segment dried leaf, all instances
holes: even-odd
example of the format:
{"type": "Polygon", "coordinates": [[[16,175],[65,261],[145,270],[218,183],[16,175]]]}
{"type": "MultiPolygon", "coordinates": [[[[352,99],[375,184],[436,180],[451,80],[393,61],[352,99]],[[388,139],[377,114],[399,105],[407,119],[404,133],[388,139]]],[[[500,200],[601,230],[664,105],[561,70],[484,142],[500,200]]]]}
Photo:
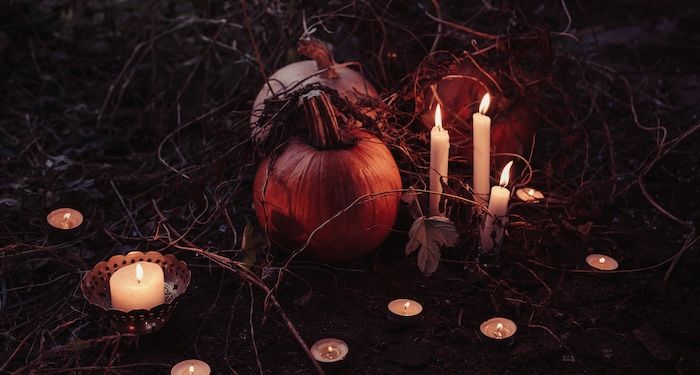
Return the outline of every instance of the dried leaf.
{"type": "Polygon", "coordinates": [[[49,156],[45,163],[47,168],[56,170],[57,171],[62,171],[67,169],[74,163],[71,159],[64,155],[59,155],[57,156],[49,156]]]}
{"type": "Polygon", "coordinates": [[[403,193],[401,198],[404,203],[408,204],[410,208],[410,212],[413,218],[415,219],[419,218],[423,216],[419,201],[418,200],[418,194],[411,186],[407,191],[403,193]]]}
{"type": "Polygon", "coordinates": [[[407,255],[419,249],[418,256],[418,268],[427,276],[431,275],[437,268],[441,257],[440,246],[451,247],[456,245],[458,237],[455,224],[445,217],[441,216],[435,216],[428,218],[422,216],[417,219],[410,228],[409,235],[409,240],[406,246],[405,251],[407,255]]]}
{"type": "Polygon", "coordinates": [[[82,177],[79,178],[66,184],[66,189],[72,191],[86,191],[93,187],[95,183],[95,179],[85,179],[82,177]]]}
{"type": "Polygon", "coordinates": [[[645,325],[634,330],[633,333],[635,336],[655,359],[662,361],[671,361],[674,357],[670,349],[668,346],[652,326],[648,322],[645,325]]]}
{"type": "Polygon", "coordinates": [[[11,208],[18,207],[20,206],[20,202],[14,199],[10,198],[0,198],[0,205],[4,205],[11,208]]]}
{"type": "Polygon", "coordinates": [[[255,265],[259,254],[264,252],[267,248],[268,244],[265,235],[250,222],[247,222],[244,229],[241,247],[241,251],[243,255],[242,263],[249,266],[255,265]]]}
{"type": "Polygon", "coordinates": [[[583,236],[587,237],[590,235],[593,224],[590,220],[587,223],[581,224],[576,227],[576,230],[583,236]]]}

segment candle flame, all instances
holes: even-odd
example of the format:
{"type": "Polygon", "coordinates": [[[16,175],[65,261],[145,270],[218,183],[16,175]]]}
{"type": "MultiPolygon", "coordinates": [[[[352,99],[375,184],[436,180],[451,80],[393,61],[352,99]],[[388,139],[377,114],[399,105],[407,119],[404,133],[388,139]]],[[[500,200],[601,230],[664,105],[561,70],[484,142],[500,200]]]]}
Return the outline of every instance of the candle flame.
{"type": "Polygon", "coordinates": [[[64,229],[69,229],[69,221],[71,214],[72,213],[68,212],[64,214],[62,218],[61,225],[64,229]]]}
{"type": "Polygon", "coordinates": [[[479,107],[479,111],[481,114],[485,114],[487,111],[489,107],[490,103],[490,96],[487,92],[482,99],[482,100],[479,107]]]}
{"type": "Polygon", "coordinates": [[[534,196],[534,188],[533,190],[532,188],[528,190],[527,193],[530,196],[534,196]]]}
{"type": "Polygon", "coordinates": [[[437,104],[435,114],[435,126],[438,127],[439,130],[443,130],[442,121],[441,109],[439,104],[437,104]]]}
{"type": "Polygon", "coordinates": [[[513,163],[513,161],[509,161],[503,169],[500,178],[500,186],[504,187],[508,184],[509,180],[509,173],[513,163]]]}
{"type": "Polygon", "coordinates": [[[599,261],[600,265],[601,264],[605,263],[606,260],[605,257],[600,257],[598,261],[599,261]]]}
{"type": "Polygon", "coordinates": [[[190,365],[188,369],[188,374],[190,375],[194,375],[195,373],[195,369],[193,365],[190,365]]]}
{"type": "Polygon", "coordinates": [[[143,277],[143,269],[140,263],[137,263],[136,266],[136,279],[139,283],[142,281],[143,277]]]}
{"type": "Polygon", "coordinates": [[[403,309],[404,315],[407,314],[407,311],[410,306],[410,302],[406,302],[403,306],[403,309]]]}
{"type": "Polygon", "coordinates": [[[325,353],[321,353],[321,355],[330,360],[332,360],[336,359],[339,354],[333,346],[329,345],[326,350],[327,350],[325,353]]]}
{"type": "Polygon", "coordinates": [[[497,337],[501,337],[503,336],[503,332],[502,332],[504,327],[502,323],[498,322],[500,323],[497,323],[496,328],[494,332],[494,335],[497,337]]]}

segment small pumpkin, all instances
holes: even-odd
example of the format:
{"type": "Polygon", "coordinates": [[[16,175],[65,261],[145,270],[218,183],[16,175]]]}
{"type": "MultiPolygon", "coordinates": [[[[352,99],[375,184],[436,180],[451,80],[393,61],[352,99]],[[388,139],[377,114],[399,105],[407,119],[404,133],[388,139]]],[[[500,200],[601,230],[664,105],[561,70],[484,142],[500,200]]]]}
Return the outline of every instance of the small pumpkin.
{"type": "Polygon", "coordinates": [[[358,128],[346,129],[342,134],[330,99],[321,90],[313,90],[303,97],[310,128],[309,140],[293,137],[287,142],[280,154],[267,157],[258,167],[254,182],[254,205],[257,218],[272,240],[288,250],[299,250],[311,235],[311,240],[301,255],[331,263],[357,259],[369,253],[385,240],[394,225],[399,207],[401,180],[398,168],[389,150],[379,139],[358,128]],[[352,205],[359,197],[380,193],[362,200],[358,204],[352,205]],[[328,223],[314,233],[316,229],[330,219],[328,223]]]}
{"type": "MultiPolygon", "coordinates": [[[[442,103],[444,121],[452,126],[449,127],[451,145],[455,153],[471,161],[472,157],[472,114],[477,109],[482,98],[488,91],[491,95],[493,101],[487,114],[492,118],[491,135],[492,153],[511,153],[525,155],[529,152],[538,120],[537,115],[523,98],[510,99],[506,97],[490,84],[490,79],[469,60],[464,60],[449,67],[447,74],[436,84],[435,89],[442,103]]],[[[430,130],[434,125],[434,109],[437,103],[430,85],[423,90],[422,97],[417,98],[417,106],[421,114],[421,122],[430,130]]],[[[511,157],[496,158],[496,168],[513,158],[511,157]]]]}
{"type": "Polygon", "coordinates": [[[378,94],[374,87],[358,72],[348,67],[336,64],[328,48],[323,42],[316,39],[302,39],[299,43],[298,52],[302,55],[313,59],[291,63],[273,73],[257,95],[254,101],[250,122],[253,138],[257,143],[266,140],[270,132],[270,124],[259,124],[258,121],[265,108],[265,100],[276,95],[284,96],[300,90],[309,85],[318,84],[333,89],[350,102],[355,103],[362,97],[377,98],[378,94]]]}

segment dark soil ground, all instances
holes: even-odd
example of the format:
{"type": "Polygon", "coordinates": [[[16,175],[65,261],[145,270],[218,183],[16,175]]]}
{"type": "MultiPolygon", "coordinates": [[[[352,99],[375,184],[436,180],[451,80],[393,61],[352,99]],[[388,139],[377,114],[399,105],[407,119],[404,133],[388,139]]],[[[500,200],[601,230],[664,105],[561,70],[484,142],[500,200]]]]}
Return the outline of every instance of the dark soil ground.
{"type": "MultiPolygon", "coordinates": [[[[695,228],[700,219],[698,109],[700,105],[700,7],[694,2],[617,1],[439,2],[442,19],[502,37],[496,42],[444,24],[436,51],[460,52],[495,45],[484,56],[503,65],[544,49],[553,57],[544,84],[531,84],[542,120],[531,162],[535,172],[531,184],[555,199],[548,204],[512,204],[508,236],[498,260],[487,266],[477,261],[477,240],[467,207],[452,201],[451,216],[462,234],[458,248],[443,250],[439,270],[427,278],[417,269],[415,256],[403,255],[412,218],[403,206],[396,230],[376,252],[354,263],[332,266],[298,258],[283,270],[287,254],[278,249],[241,252],[244,226],[255,219],[251,206],[251,182],[260,156],[247,140],[251,102],[268,74],[299,57],[294,52],[305,18],[321,38],[334,43],[337,61],[359,61],[385,100],[411,86],[411,74],[429,54],[439,26],[424,13],[437,14],[434,2],[324,2],[94,1],[7,1],[0,12],[0,241],[0,373],[39,374],[70,373],[167,374],[172,365],[188,357],[206,360],[216,374],[314,374],[313,366],[273,305],[266,307],[265,292],[211,261],[207,253],[247,262],[272,287],[281,271],[284,275],[275,296],[307,345],[327,336],[345,339],[351,350],[344,367],[327,371],[340,374],[627,373],[700,373],[700,261],[695,228]],[[156,333],[139,337],[116,334],[107,318],[92,313],[78,288],[82,277],[97,262],[135,249],[164,251],[187,261],[192,272],[192,284],[167,325],[156,333]],[[44,220],[50,206],[78,206],[85,213],[85,227],[76,238],[61,241],[48,236],[44,220]],[[423,303],[423,320],[413,329],[391,330],[385,316],[389,300],[406,297],[423,303]],[[511,317],[519,326],[513,345],[495,346],[483,341],[477,328],[482,321],[496,315],[511,317]],[[598,274],[585,268],[585,255],[596,252],[609,254],[620,261],[620,272],[598,274]],[[517,36],[538,35],[532,46],[518,44],[517,36]],[[182,247],[192,246],[205,250],[204,257],[182,247]]],[[[392,147],[402,170],[418,170],[401,158],[399,149],[392,147]]],[[[454,177],[466,176],[471,168],[456,161],[454,177]]],[[[396,115],[399,126],[411,125],[412,117],[396,115]]],[[[417,182],[407,173],[404,187],[417,182]]]]}

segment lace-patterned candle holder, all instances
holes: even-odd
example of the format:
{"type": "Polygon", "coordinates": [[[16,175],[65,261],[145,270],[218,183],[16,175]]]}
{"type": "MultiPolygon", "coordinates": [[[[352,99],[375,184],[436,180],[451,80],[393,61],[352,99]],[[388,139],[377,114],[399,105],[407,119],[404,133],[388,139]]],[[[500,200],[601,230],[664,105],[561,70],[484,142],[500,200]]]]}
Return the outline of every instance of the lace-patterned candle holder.
{"type": "Polygon", "coordinates": [[[191,274],[185,262],[178,260],[174,255],[166,255],[153,251],[146,252],[132,251],[125,255],[112,256],[108,261],[101,261],[90,271],[84,277],[80,286],[83,295],[97,313],[107,315],[116,329],[120,332],[140,335],[153,332],[163,327],[189,285],[191,274]],[[112,308],[109,280],[112,274],[121,268],[137,262],[149,262],[157,264],[164,270],[165,303],[149,309],[139,309],[126,312],[112,308]]]}

